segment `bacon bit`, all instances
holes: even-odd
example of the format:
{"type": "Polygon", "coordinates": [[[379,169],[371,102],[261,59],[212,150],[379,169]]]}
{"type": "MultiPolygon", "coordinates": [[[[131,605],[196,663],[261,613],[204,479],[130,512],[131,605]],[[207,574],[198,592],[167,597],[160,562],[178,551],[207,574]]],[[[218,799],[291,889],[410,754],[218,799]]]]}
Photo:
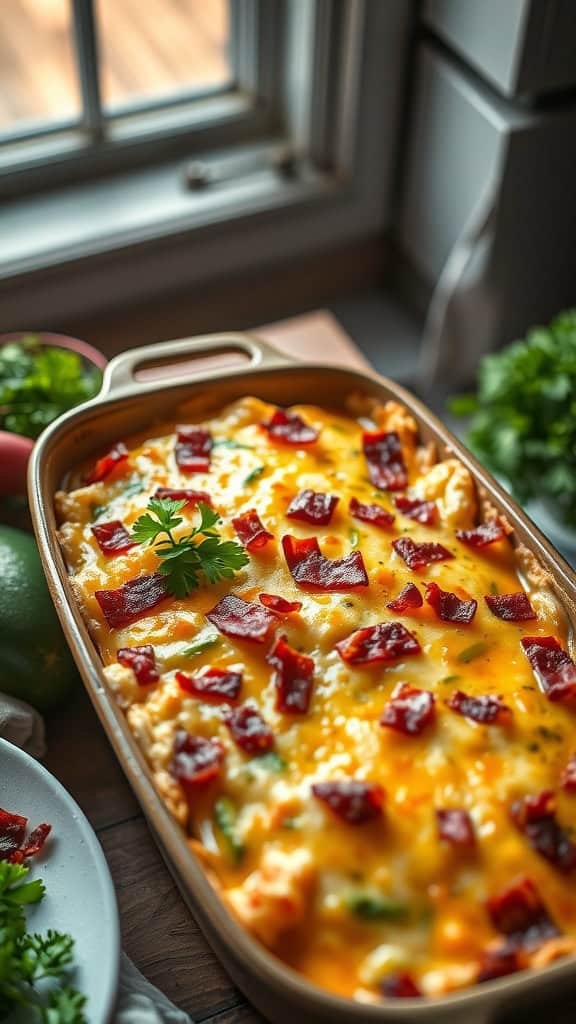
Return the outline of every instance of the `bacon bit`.
{"type": "Polygon", "coordinates": [[[533,609],[527,596],[524,592],[518,592],[514,593],[501,595],[485,595],[484,599],[492,614],[502,620],[514,622],[531,620],[537,618],[536,614],[533,609]]]}
{"type": "Polygon", "coordinates": [[[293,498],[286,512],[286,517],[315,525],[326,525],[330,523],[334,511],[340,499],[336,496],[314,491],[310,489],[304,489],[293,498]]]}
{"type": "Polygon", "coordinates": [[[166,590],[166,577],[159,573],[141,576],[129,581],[117,589],[96,591],[95,596],[108,623],[111,628],[119,628],[130,624],[149,612],[168,596],[166,590]]]}
{"type": "Polygon", "coordinates": [[[395,972],[389,974],[382,979],[381,984],[381,992],[388,998],[422,998],[422,993],[415,983],[411,975],[407,972],[395,972]]]}
{"type": "Polygon", "coordinates": [[[273,539],[273,535],[264,527],[255,509],[251,509],[232,519],[232,523],[237,534],[241,542],[248,551],[253,551],[261,548],[273,539]]]}
{"type": "Polygon", "coordinates": [[[402,613],[410,609],[421,607],[423,604],[423,599],[421,594],[417,587],[409,581],[395,599],[389,602],[386,607],[391,610],[398,613],[402,613]]]}
{"type": "Polygon", "coordinates": [[[362,441],[364,454],[367,461],[369,476],[372,484],[379,490],[399,490],[405,488],[409,482],[403,456],[399,435],[395,432],[376,431],[363,433],[362,441]]]}
{"type": "Polygon", "coordinates": [[[277,409],[272,416],[269,422],[262,425],[272,439],[278,442],[298,446],[304,446],[312,444],[318,440],[319,432],[304,421],[300,415],[287,410],[277,409]]]}
{"type": "Polygon", "coordinates": [[[47,824],[40,824],[31,832],[27,840],[24,839],[28,821],[26,817],[12,813],[0,808],[0,861],[6,861],[17,864],[23,863],[24,859],[38,854],[43,847],[47,838],[51,831],[51,826],[47,824]]]}
{"type": "Polygon", "coordinates": [[[276,685],[277,693],[276,709],[282,713],[293,714],[304,714],[308,711],[312,695],[313,677],[315,668],[313,659],[297,651],[290,647],[285,636],[279,636],[267,656],[267,660],[277,671],[276,685]]]}
{"type": "Polygon", "coordinates": [[[411,570],[417,570],[435,562],[451,559],[455,556],[441,544],[434,542],[428,542],[418,543],[408,537],[401,537],[391,543],[396,552],[404,561],[411,570]]]}
{"type": "Polygon", "coordinates": [[[274,737],[271,729],[257,709],[245,705],[231,711],[226,717],[225,721],[236,744],[249,755],[258,755],[268,751],[274,746],[274,737]]]}
{"type": "Polygon", "coordinates": [[[185,472],[208,472],[210,465],[210,459],[213,441],[210,432],[201,427],[182,425],[176,428],[177,439],[175,449],[175,459],[179,468],[185,472]]]}
{"type": "Polygon", "coordinates": [[[219,741],[192,735],[184,730],[180,729],[175,734],[173,753],[170,769],[172,774],[183,787],[193,787],[202,786],[216,779],[221,773],[224,757],[224,748],[219,741]]]}
{"type": "Polygon", "coordinates": [[[576,848],[569,836],[561,827],[555,818],[556,804],[554,794],[550,791],[545,791],[533,796],[527,796],[514,802],[510,809],[510,815],[518,830],[524,834],[532,848],[564,874],[571,873],[576,867],[576,848]]]}
{"type": "Polygon", "coordinates": [[[432,582],[426,585],[426,601],[432,607],[438,618],[443,621],[461,624],[469,624],[473,619],[477,609],[477,603],[476,599],[461,600],[456,594],[442,590],[436,583],[432,582]]]}
{"type": "Polygon", "coordinates": [[[394,505],[402,514],[424,525],[434,525],[438,517],[438,510],[436,502],[424,500],[419,498],[411,499],[406,496],[399,496],[394,498],[394,505]]]}
{"type": "Polygon", "coordinates": [[[183,691],[205,700],[213,700],[217,702],[233,702],[238,698],[242,683],[242,673],[223,670],[216,667],[209,667],[202,672],[192,676],[176,671],[176,680],[183,691]]]}
{"type": "Polygon", "coordinates": [[[357,630],[335,645],[339,655],[346,663],[356,665],[360,664],[387,663],[404,657],[421,653],[421,648],[417,638],[400,623],[396,622],[385,622],[357,630]]]}
{"type": "Polygon", "coordinates": [[[116,555],[126,551],[136,546],[130,535],[122,523],[119,520],[106,522],[96,526],[91,527],[92,532],[102,553],[109,556],[116,555]]]}
{"type": "Polygon", "coordinates": [[[475,845],[475,836],[472,821],[468,812],[463,809],[436,809],[439,838],[448,842],[453,846],[463,849],[472,849],[475,845]]]}
{"type": "Polygon", "coordinates": [[[299,612],[302,607],[302,602],[298,601],[289,601],[279,596],[263,593],[259,597],[260,602],[272,612],[279,615],[286,615],[295,612],[299,612]]]}
{"type": "Polygon", "coordinates": [[[482,983],[497,979],[514,973],[523,968],[518,953],[506,942],[487,949],[482,952],[479,964],[479,972],[475,982],[482,983]]]}
{"type": "Polygon", "coordinates": [[[325,803],[336,816],[348,824],[355,825],[363,824],[381,818],[384,798],[384,791],[381,786],[375,783],[354,781],[332,781],[312,784],[312,792],[315,797],[325,803]]]}
{"type": "Polygon", "coordinates": [[[146,685],[154,683],[159,679],[159,675],[156,664],[155,652],[153,646],[149,645],[141,645],[132,647],[119,649],[117,652],[117,659],[119,663],[132,669],[140,685],[146,685]]]}
{"type": "Polygon", "coordinates": [[[559,935],[560,931],[550,916],[533,881],[528,876],[520,876],[487,901],[487,908],[494,927],[507,937],[507,947],[514,949],[534,949],[549,939],[559,935]]]}
{"type": "Polygon", "coordinates": [[[361,521],[366,522],[378,527],[387,528],[393,524],[395,520],[395,516],[385,508],[377,504],[365,504],[361,503],[353,496],[349,502],[349,512],[355,518],[361,521]]]}
{"type": "Polygon", "coordinates": [[[97,461],[92,471],[85,479],[85,484],[91,484],[102,481],[109,476],[114,469],[128,458],[128,450],[122,442],[118,442],[102,457],[97,461]]]}
{"type": "Polygon", "coordinates": [[[450,697],[447,703],[449,708],[455,712],[475,722],[487,725],[496,724],[509,724],[512,714],[511,709],[503,703],[501,697],[488,695],[473,696],[457,690],[450,697]]]}
{"type": "Polygon", "coordinates": [[[211,495],[207,492],[188,489],[174,489],[161,487],[156,490],[154,497],[161,499],[170,499],[176,501],[185,500],[188,507],[194,507],[201,503],[211,506],[213,504],[211,495]]]}
{"type": "Polygon", "coordinates": [[[561,787],[567,791],[572,792],[576,791],[576,754],[573,754],[567,763],[563,771],[560,782],[561,787]]]}
{"type": "Polygon", "coordinates": [[[491,520],[472,529],[462,530],[456,530],[456,538],[468,546],[475,548],[482,548],[486,546],[502,539],[505,535],[504,529],[497,520],[491,520]]]}
{"type": "Polygon", "coordinates": [[[522,637],[521,645],[531,665],[537,680],[548,699],[552,701],[567,701],[576,699],[576,666],[570,656],[561,647],[557,639],[551,636],[522,637]]]}
{"type": "Polygon", "coordinates": [[[23,849],[18,852],[18,863],[21,863],[23,859],[29,857],[37,855],[43,848],[48,837],[53,827],[49,824],[43,823],[37,826],[30,834],[23,849]]]}
{"type": "Polygon", "coordinates": [[[286,534],[281,540],[288,567],[296,583],[303,588],[308,588],[331,592],[345,591],[362,586],[368,586],[369,582],[361,552],[357,550],[340,559],[328,559],[321,554],[317,538],[298,539],[286,534]]]}
{"type": "Polygon", "coordinates": [[[254,602],[247,601],[233,594],[229,594],[224,597],[210,612],[206,613],[206,618],[223,634],[230,637],[249,640],[262,644],[266,639],[270,629],[276,620],[272,613],[254,602]]]}
{"type": "Polygon", "coordinates": [[[419,734],[435,719],[435,697],[431,692],[418,689],[402,682],[395,689],[390,699],[385,706],[380,722],[382,726],[388,727],[404,734],[414,736],[419,734]]]}

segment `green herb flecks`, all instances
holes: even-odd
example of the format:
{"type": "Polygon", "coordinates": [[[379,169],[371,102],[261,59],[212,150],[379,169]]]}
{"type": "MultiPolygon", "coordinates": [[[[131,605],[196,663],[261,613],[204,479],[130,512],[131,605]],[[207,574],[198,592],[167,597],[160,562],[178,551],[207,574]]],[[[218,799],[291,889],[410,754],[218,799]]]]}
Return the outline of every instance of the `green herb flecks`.
{"type": "Polygon", "coordinates": [[[221,834],[231,858],[235,864],[240,864],[245,854],[245,848],[238,836],[237,823],[237,811],[232,801],[226,797],[221,797],[215,802],[214,809],[214,815],[216,827],[221,834]]]}
{"type": "Polygon", "coordinates": [[[495,581],[491,581],[489,586],[490,594],[494,596],[496,596],[499,594],[499,590],[498,585],[495,581]]]}
{"type": "Polygon", "coordinates": [[[461,676],[456,674],[452,674],[447,676],[440,679],[440,682],[446,684],[450,683],[454,683],[458,681],[462,678],[461,676]]]}
{"type": "Polygon", "coordinates": [[[126,498],[142,493],[145,489],[145,484],[141,477],[135,477],[124,486],[121,492],[121,497],[126,498]]]}
{"type": "Polygon", "coordinates": [[[257,480],[264,472],[266,467],[263,465],[261,465],[256,467],[242,480],[243,486],[247,486],[251,484],[257,480]]]}
{"type": "Polygon", "coordinates": [[[352,548],[357,548],[359,541],[359,532],[354,528],[349,529],[349,538],[352,548]]]}
{"type": "Polygon", "coordinates": [[[109,512],[109,505],[105,504],[101,505],[91,505],[91,516],[92,522],[100,518],[105,515],[109,512]]]}
{"type": "Polygon", "coordinates": [[[238,442],[233,439],[223,438],[218,438],[213,441],[213,447],[215,448],[219,447],[232,449],[253,450],[253,446],[238,442]]]}
{"type": "Polygon", "coordinates": [[[489,646],[486,642],[480,641],[462,650],[457,656],[457,661],[464,663],[468,663],[483,655],[489,650],[489,646]]]}
{"type": "Polygon", "coordinates": [[[187,657],[192,657],[203,653],[218,644],[221,638],[217,630],[211,627],[205,629],[200,631],[191,644],[187,647],[183,653],[187,657]]]}
{"type": "Polygon", "coordinates": [[[252,758],[250,762],[251,766],[259,766],[270,772],[277,773],[281,773],[287,769],[287,763],[276,751],[272,750],[252,758]]]}
{"type": "Polygon", "coordinates": [[[343,903],[347,910],[356,917],[365,921],[398,921],[406,918],[408,914],[407,906],[380,893],[376,890],[368,889],[349,890],[343,898],[343,903]]]}

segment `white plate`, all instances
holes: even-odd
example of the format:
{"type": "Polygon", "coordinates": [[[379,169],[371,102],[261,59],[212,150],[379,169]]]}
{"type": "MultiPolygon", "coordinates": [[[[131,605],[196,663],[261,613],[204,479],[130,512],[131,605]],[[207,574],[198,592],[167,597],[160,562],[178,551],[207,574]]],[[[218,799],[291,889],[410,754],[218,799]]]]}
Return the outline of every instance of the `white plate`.
{"type": "MultiPolygon", "coordinates": [[[[120,956],[120,936],[118,912],[113,884],[100,844],[82,811],[60,783],[34,759],[0,738],[0,807],[28,817],[30,829],[42,822],[52,824],[52,831],[42,852],[27,862],[31,869],[30,878],[41,877],[46,885],[46,894],[42,902],[27,911],[28,930],[43,932],[50,928],[71,934],[75,940],[75,960],[77,967],[69,982],[87,996],[85,1015],[90,1024],[109,1024],[117,993],[120,956]]],[[[13,1014],[8,1018],[9,1024],[27,1020],[24,1014],[13,1014]]]]}

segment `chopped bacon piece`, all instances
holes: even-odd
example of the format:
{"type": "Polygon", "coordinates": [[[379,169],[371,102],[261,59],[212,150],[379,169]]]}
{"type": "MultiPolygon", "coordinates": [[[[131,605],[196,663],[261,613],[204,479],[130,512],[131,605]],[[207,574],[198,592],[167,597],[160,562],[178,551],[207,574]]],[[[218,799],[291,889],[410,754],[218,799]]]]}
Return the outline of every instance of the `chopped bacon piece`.
{"type": "Polygon", "coordinates": [[[118,442],[102,457],[96,462],[92,472],[86,477],[85,484],[92,484],[103,480],[108,477],[113,470],[119,465],[127,460],[128,456],[128,450],[122,442],[118,442]]]}
{"type": "Polygon", "coordinates": [[[573,754],[567,763],[562,773],[560,784],[567,792],[576,792],[576,754],[573,754]]]}
{"type": "Polygon", "coordinates": [[[301,587],[333,592],[350,590],[362,586],[368,586],[369,582],[361,552],[357,550],[340,559],[328,559],[321,554],[317,538],[298,539],[286,534],[281,540],[288,567],[296,583],[301,587]]]}
{"type": "Polygon", "coordinates": [[[395,599],[389,602],[386,607],[391,610],[398,613],[402,613],[410,609],[421,607],[423,604],[423,599],[421,594],[417,587],[409,581],[395,599]]]}
{"type": "Polygon", "coordinates": [[[510,722],[512,713],[509,707],[503,703],[500,696],[485,695],[473,696],[457,689],[450,697],[447,703],[449,708],[455,712],[477,723],[486,725],[497,724],[506,724],[510,722]]]}
{"type": "Polygon", "coordinates": [[[249,755],[258,755],[268,751],[274,746],[274,737],[270,727],[256,708],[245,705],[231,711],[226,717],[225,721],[236,744],[249,755]]]}
{"type": "Polygon", "coordinates": [[[263,593],[259,597],[260,602],[272,612],[279,615],[286,615],[295,612],[299,612],[302,607],[302,602],[298,601],[289,601],[279,596],[263,593]]]}
{"type": "Polygon", "coordinates": [[[511,818],[519,831],[523,833],[531,846],[543,857],[563,873],[571,873],[576,867],[576,847],[568,835],[557,822],[555,813],[556,805],[554,794],[549,790],[533,796],[527,796],[514,802],[510,809],[511,818]]]}
{"type": "Polygon", "coordinates": [[[210,667],[200,673],[190,676],[181,672],[176,672],[176,679],[181,689],[186,692],[205,700],[213,700],[217,702],[233,702],[238,698],[242,683],[242,673],[223,670],[216,667],[210,667]]]}
{"type": "Polygon", "coordinates": [[[0,807],[0,860],[10,860],[12,854],[19,849],[23,842],[27,824],[27,818],[7,811],[0,807]]]}
{"type": "Polygon", "coordinates": [[[262,424],[272,439],[281,443],[299,446],[304,446],[312,444],[318,440],[319,432],[304,421],[300,415],[288,410],[276,409],[269,422],[262,424]]]}
{"type": "Polygon", "coordinates": [[[517,878],[487,901],[487,908],[494,927],[506,937],[509,948],[535,949],[545,941],[560,934],[559,929],[551,918],[533,881],[526,875],[517,878]]]}
{"type": "Polygon", "coordinates": [[[404,657],[421,653],[421,648],[417,638],[400,623],[396,622],[385,622],[357,630],[335,645],[339,655],[346,663],[356,665],[390,662],[404,657]]]}
{"type": "Polygon", "coordinates": [[[434,525],[438,517],[438,510],[436,502],[424,500],[419,498],[412,499],[405,496],[398,496],[394,498],[394,506],[404,515],[424,525],[434,525]]]}
{"type": "Polygon", "coordinates": [[[256,510],[251,509],[232,519],[232,523],[241,543],[245,546],[248,551],[253,551],[261,548],[267,544],[269,540],[273,540],[273,536],[263,525],[256,510]]]}
{"type": "Polygon", "coordinates": [[[381,992],[388,998],[418,998],[422,997],[422,993],[408,972],[396,972],[386,975],[381,982],[381,992]]]}
{"type": "Polygon", "coordinates": [[[396,688],[386,705],[380,720],[380,724],[407,735],[415,736],[420,734],[435,718],[435,697],[431,692],[418,689],[402,682],[396,688]]]}
{"type": "Polygon", "coordinates": [[[30,834],[26,840],[24,848],[19,851],[18,863],[25,858],[37,855],[43,848],[48,837],[53,827],[49,824],[43,823],[37,826],[30,834]]]}
{"type": "Polygon", "coordinates": [[[474,548],[482,548],[494,542],[502,539],[505,535],[504,529],[497,520],[491,520],[472,529],[460,530],[456,530],[456,536],[458,540],[467,545],[474,548]]]}
{"type": "Polygon", "coordinates": [[[314,491],[310,489],[303,489],[292,500],[286,512],[286,517],[315,525],[327,525],[331,520],[334,511],[340,499],[336,496],[314,491]]]}
{"type": "Polygon", "coordinates": [[[353,496],[349,502],[349,512],[355,518],[361,521],[366,522],[381,528],[387,528],[394,524],[395,516],[385,508],[377,504],[365,504],[361,503],[353,496]]]}
{"type": "Polygon", "coordinates": [[[436,815],[438,826],[438,833],[440,838],[461,849],[472,849],[475,845],[475,836],[472,821],[468,812],[463,809],[436,809],[436,815]]]}
{"type": "Polygon", "coordinates": [[[175,501],[185,500],[188,507],[194,507],[201,503],[212,506],[212,500],[211,496],[208,492],[189,489],[173,489],[165,487],[161,487],[156,490],[154,497],[161,499],[171,499],[175,501]]]}
{"type": "Polygon", "coordinates": [[[156,664],[155,652],[153,646],[149,645],[137,646],[119,649],[117,652],[117,659],[119,663],[132,669],[140,685],[146,685],[154,683],[159,679],[159,675],[156,664]]]}
{"type": "Polygon", "coordinates": [[[536,614],[527,596],[523,591],[514,593],[499,595],[485,595],[484,599],[492,614],[502,620],[507,621],[515,622],[532,620],[537,618],[536,614]]]}
{"type": "Polygon", "coordinates": [[[536,677],[545,695],[552,701],[566,701],[576,699],[576,666],[568,654],[561,647],[557,639],[551,636],[537,636],[535,637],[524,637],[521,641],[521,645],[527,656],[536,677]]]}
{"type": "Polygon", "coordinates": [[[325,803],[336,816],[348,824],[357,825],[362,824],[379,819],[382,815],[382,807],[384,799],[384,791],[381,786],[375,783],[356,781],[331,781],[312,784],[312,791],[314,796],[325,803]]]}
{"type": "Polygon", "coordinates": [[[129,625],[150,611],[168,596],[166,589],[166,577],[159,573],[146,575],[130,580],[117,589],[96,591],[95,596],[110,627],[117,628],[129,625]]]}
{"type": "Polygon", "coordinates": [[[176,428],[177,439],[175,449],[175,455],[176,463],[183,472],[208,472],[210,465],[210,459],[213,441],[210,432],[205,429],[195,426],[181,425],[176,428]]]}
{"type": "Polygon", "coordinates": [[[202,786],[216,779],[221,773],[224,757],[224,749],[221,743],[216,740],[193,735],[180,728],[176,733],[174,741],[173,754],[170,769],[172,774],[183,787],[191,787],[202,786]]]}
{"type": "Polygon", "coordinates": [[[496,946],[490,947],[482,952],[479,964],[479,971],[476,979],[476,983],[482,983],[497,979],[514,973],[523,968],[522,967],[517,949],[512,948],[507,941],[496,946]]]}
{"type": "Polygon", "coordinates": [[[442,590],[436,583],[432,582],[426,585],[426,601],[432,607],[438,618],[443,621],[461,624],[469,624],[473,619],[477,609],[477,603],[476,599],[461,600],[456,594],[442,590]]]}
{"type": "Polygon", "coordinates": [[[401,557],[411,570],[417,570],[435,562],[451,559],[455,556],[441,544],[434,542],[426,542],[418,543],[408,537],[401,537],[391,543],[396,553],[401,557]]]}
{"type": "Polygon", "coordinates": [[[91,527],[92,532],[102,553],[109,556],[120,554],[134,547],[135,543],[124,526],[119,520],[104,523],[91,527]]]}
{"type": "Polygon", "coordinates": [[[371,431],[363,433],[363,450],[368,466],[368,470],[371,483],[379,490],[399,490],[405,488],[409,482],[403,456],[400,438],[396,432],[371,431]]]}
{"type": "Polygon", "coordinates": [[[244,639],[262,643],[266,640],[269,631],[276,620],[272,613],[254,602],[247,601],[233,594],[228,594],[205,616],[222,634],[237,639],[244,639]]]}
{"type": "Polygon", "coordinates": [[[277,693],[276,707],[279,712],[290,714],[305,714],[308,710],[311,700],[314,670],[314,662],[312,658],[297,651],[290,647],[285,636],[279,636],[267,656],[267,660],[277,671],[276,685],[277,693]]]}

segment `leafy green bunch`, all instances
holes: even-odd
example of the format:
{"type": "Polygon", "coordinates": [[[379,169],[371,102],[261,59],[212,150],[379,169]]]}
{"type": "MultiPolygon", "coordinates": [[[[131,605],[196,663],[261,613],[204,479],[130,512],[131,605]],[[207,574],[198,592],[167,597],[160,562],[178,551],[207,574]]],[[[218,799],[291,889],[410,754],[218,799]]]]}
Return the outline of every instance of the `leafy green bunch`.
{"type": "Polygon", "coordinates": [[[560,314],[547,328],[536,328],[530,331],[525,340],[515,342],[497,353],[483,357],[479,369],[477,395],[458,396],[450,401],[449,406],[454,415],[473,415],[466,441],[479,459],[493,471],[505,477],[519,500],[547,497],[557,504],[566,522],[576,524],[576,308],[560,314]]]}

